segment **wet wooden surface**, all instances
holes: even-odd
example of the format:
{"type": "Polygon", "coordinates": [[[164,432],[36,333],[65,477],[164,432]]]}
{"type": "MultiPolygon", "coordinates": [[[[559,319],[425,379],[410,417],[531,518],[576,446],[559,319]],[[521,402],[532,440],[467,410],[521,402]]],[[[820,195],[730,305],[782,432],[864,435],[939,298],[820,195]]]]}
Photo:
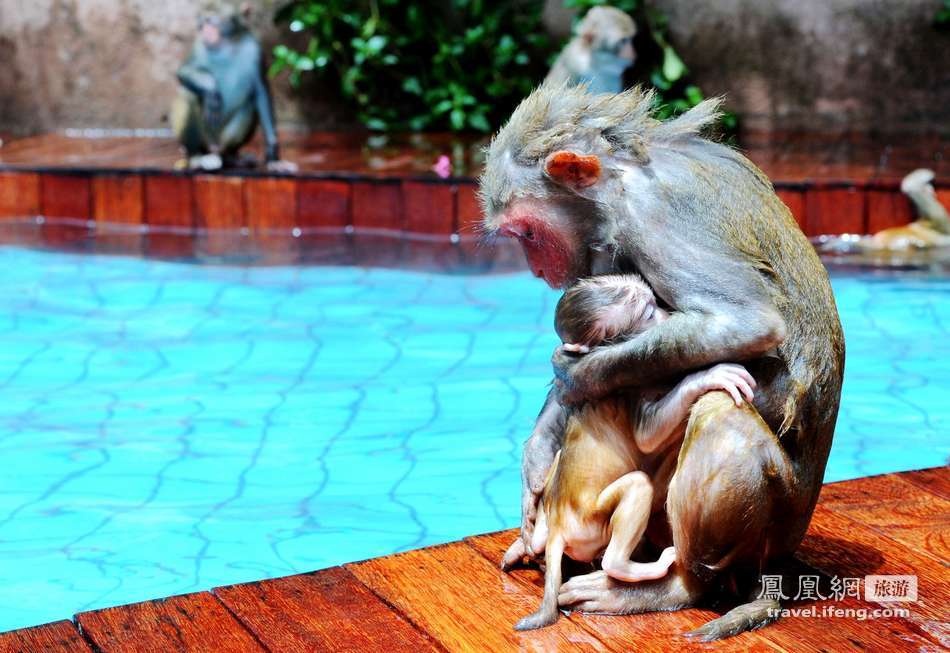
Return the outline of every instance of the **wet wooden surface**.
{"type": "MultiPolygon", "coordinates": [[[[773,179],[787,183],[815,181],[829,182],[851,180],[894,183],[915,167],[933,168],[941,180],[950,180],[950,139],[926,136],[876,137],[856,134],[836,136],[796,133],[747,134],[739,147],[773,179]]],[[[441,155],[450,156],[453,178],[473,180],[479,175],[482,163],[481,149],[488,144],[487,136],[440,134],[410,134],[370,135],[358,132],[338,133],[320,133],[286,132],[281,135],[283,157],[297,164],[300,175],[329,175],[381,177],[435,177],[433,167],[441,155]]],[[[134,170],[139,171],[170,171],[181,157],[173,138],[99,135],[93,137],[77,132],[67,134],[57,133],[7,140],[0,149],[0,167],[134,170]]],[[[259,138],[247,147],[248,152],[263,156],[263,149],[259,138]]]]}
{"type": "Polygon", "coordinates": [[[646,651],[897,651],[944,650],[950,645],[950,537],[950,468],[946,467],[837,482],[825,487],[810,528],[796,560],[778,571],[789,577],[817,577],[822,600],[790,600],[785,607],[814,609],[815,615],[788,616],[763,629],[713,644],[691,643],[680,636],[719,614],[707,608],[621,617],[575,614],[564,616],[552,627],[524,634],[512,630],[513,622],[537,608],[542,592],[542,574],[534,568],[502,573],[496,564],[516,531],[486,534],[447,544],[284,578],[218,588],[205,592],[82,613],[67,621],[0,634],[0,653],[23,651],[91,652],[150,651],[252,652],[367,651],[646,651]],[[834,580],[872,575],[911,574],[918,578],[918,601],[898,603],[869,603],[862,594],[830,597],[834,580]],[[907,617],[890,615],[861,619],[857,615],[888,607],[907,608],[907,617]]]}
{"type": "MultiPolygon", "coordinates": [[[[296,174],[274,176],[261,168],[223,171],[214,175],[175,170],[178,148],[171,138],[117,136],[96,138],[51,134],[11,140],[0,146],[0,219],[36,216],[126,224],[142,224],[151,229],[238,229],[245,226],[254,231],[284,232],[349,228],[403,232],[446,238],[472,235],[482,215],[474,194],[487,138],[441,134],[370,136],[359,133],[292,133],[283,135],[283,155],[300,166],[296,174]],[[451,157],[452,167],[448,178],[441,178],[432,167],[443,154],[451,157]],[[217,186],[224,196],[218,204],[207,192],[217,186]],[[215,184],[214,178],[226,179],[228,184],[215,184]]],[[[915,216],[908,200],[898,191],[901,177],[917,167],[929,167],[937,173],[938,197],[950,205],[950,140],[921,137],[883,140],[852,136],[833,138],[804,134],[751,135],[740,148],[772,179],[779,194],[808,236],[870,232],[907,223],[915,216]]],[[[44,227],[53,245],[71,242],[83,229],[56,224],[44,227]]],[[[251,143],[249,151],[260,151],[260,143],[251,143]]]]}

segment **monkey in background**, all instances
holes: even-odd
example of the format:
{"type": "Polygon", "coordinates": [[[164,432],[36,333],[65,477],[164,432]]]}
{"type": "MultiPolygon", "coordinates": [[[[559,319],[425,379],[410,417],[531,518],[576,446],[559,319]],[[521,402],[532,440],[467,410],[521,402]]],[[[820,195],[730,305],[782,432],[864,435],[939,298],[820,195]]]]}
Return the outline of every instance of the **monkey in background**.
{"type": "MultiPolygon", "coordinates": [[[[591,562],[602,555],[601,568],[611,578],[632,583],[664,577],[675,560],[675,548],[666,547],[655,562],[635,562],[630,559],[640,544],[652,514],[662,511],[662,506],[690,408],[699,397],[712,390],[725,390],[740,411],[744,400],[752,402],[755,381],[742,366],[723,364],[687,376],[668,392],[646,391],[616,394],[573,410],[567,420],[563,443],[548,474],[531,543],[534,555],[545,552],[545,591],[540,610],[520,620],[514,628],[524,630],[548,626],[558,620],[558,595],[562,578],[561,566],[563,554],[581,562],[591,562]]],[[[566,291],[556,307],[555,326],[566,350],[584,354],[604,342],[614,342],[636,335],[669,319],[669,314],[657,305],[652,291],[637,275],[604,275],[582,280],[566,291]]],[[[519,561],[525,553],[521,539],[514,542],[501,564],[506,569],[519,561]]],[[[751,428],[759,427],[754,419],[747,420],[751,428]]]]}
{"type": "Polygon", "coordinates": [[[763,626],[777,617],[778,602],[762,593],[762,575],[774,560],[793,554],[804,536],[818,498],[838,414],[846,347],[827,271],[765,175],[736,150],[704,139],[699,133],[718,118],[718,100],[706,101],[670,121],[653,117],[653,94],[634,89],[615,95],[592,95],[582,87],[544,85],[523,101],[491,142],[480,184],[485,232],[517,239],[534,274],[556,289],[593,274],[638,272],[672,317],[629,339],[603,345],[581,356],[558,348],[551,361],[557,379],[524,446],[522,470],[522,539],[528,552],[545,479],[564,438],[569,408],[625,390],[649,387],[722,362],[741,362],[757,381],[756,397],[746,413],[720,392],[708,392],[693,405],[665,504],[677,561],[665,577],[627,584],[600,571],[573,577],[561,586],[557,602],[564,609],[611,614],[626,614],[687,608],[731,586],[746,602],[689,634],[706,642],[763,626]]]}
{"type": "Polygon", "coordinates": [[[879,252],[905,252],[913,250],[925,250],[940,247],[950,247],[950,215],[938,199],[932,183],[936,174],[930,169],[917,169],[906,175],[901,181],[901,190],[911,200],[917,212],[918,219],[906,225],[884,229],[872,235],[853,238],[832,237],[820,243],[821,250],[828,252],[836,252],[854,250],[870,253],[879,252]]]}
{"type": "Polygon", "coordinates": [[[297,168],[294,164],[280,160],[270,94],[264,74],[260,44],[247,27],[245,20],[250,11],[249,5],[244,5],[240,13],[231,11],[202,15],[199,21],[199,34],[186,61],[178,70],[177,77],[182,87],[172,106],[172,124],[174,133],[186,152],[186,160],[178,165],[195,169],[216,170],[222,167],[256,165],[256,161],[239,158],[238,152],[252,137],[259,121],[262,126],[266,145],[266,160],[268,169],[277,172],[292,172],[297,168]]]}
{"type": "Polygon", "coordinates": [[[607,6],[597,6],[590,9],[578,25],[574,36],[557,58],[545,81],[551,83],[568,83],[572,85],[587,83],[590,93],[619,93],[624,89],[623,74],[636,60],[632,41],[636,33],[636,24],[630,16],[615,8],[607,6]]]}

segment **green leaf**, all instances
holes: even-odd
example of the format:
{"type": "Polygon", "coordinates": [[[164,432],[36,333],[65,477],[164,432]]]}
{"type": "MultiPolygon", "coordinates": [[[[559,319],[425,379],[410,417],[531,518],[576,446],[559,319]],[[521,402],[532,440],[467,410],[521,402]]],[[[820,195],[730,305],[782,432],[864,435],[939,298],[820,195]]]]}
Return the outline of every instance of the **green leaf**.
{"type": "Polygon", "coordinates": [[[703,101],[704,97],[700,89],[694,85],[689,85],[684,90],[684,94],[689,103],[693,106],[697,105],[703,101]]]}
{"type": "Polygon", "coordinates": [[[407,77],[403,82],[402,89],[408,93],[416,95],[422,95],[423,91],[420,81],[417,77],[407,77]]]}
{"type": "Polygon", "coordinates": [[[664,49],[664,58],[662,66],[663,75],[669,81],[674,82],[680,79],[685,73],[687,69],[675,51],[671,46],[667,45],[664,49]]]}
{"type": "Polygon", "coordinates": [[[450,115],[450,121],[453,129],[457,131],[462,129],[465,124],[465,114],[462,110],[458,109],[453,109],[450,115]]]}
{"type": "Polygon", "coordinates": [[[477,131],[484,132],[491,132],[491,126],[486,117],[480,113],[475,114],[468,115],[468,123],[470,127],[477,131]]]}

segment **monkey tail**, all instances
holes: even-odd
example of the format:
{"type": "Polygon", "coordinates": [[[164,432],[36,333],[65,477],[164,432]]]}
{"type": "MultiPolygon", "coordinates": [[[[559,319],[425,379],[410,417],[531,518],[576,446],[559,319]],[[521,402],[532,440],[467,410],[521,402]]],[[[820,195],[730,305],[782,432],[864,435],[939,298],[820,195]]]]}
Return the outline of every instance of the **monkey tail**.
{"type": "Polygon", "coordinates": [[[746,631],[756,630],[778,620],[780,605],[778,601],[770,598],[761,598],[736,607],[720,617],[711,621],[692,631],[684,633],[685,637],[696,641],[707,642],[719,640],[739,634],[746,631]]]}

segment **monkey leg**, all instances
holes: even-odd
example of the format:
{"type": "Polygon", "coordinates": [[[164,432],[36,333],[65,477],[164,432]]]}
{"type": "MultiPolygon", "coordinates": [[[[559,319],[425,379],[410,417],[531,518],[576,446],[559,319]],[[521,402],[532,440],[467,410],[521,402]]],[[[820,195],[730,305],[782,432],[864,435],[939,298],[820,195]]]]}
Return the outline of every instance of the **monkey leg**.
{"type": "Polygon", "coordinates": [[[558,594],[562,580],[562,559],[564,547],[564,539],[558,535],[547,542],[545,553],[545,583],[542,604],[538,611],[519,620],[514,628],[518,630],[528,630],[535,629],[550,625],[556,622],[559,616],[558,607],[558,594]]]}
{"type": "Polygon", "coordinates": [[[187,157],[199,156],[208,152],[208,143],[205,131],[202,127],[202,114],[199,100],[197,95],[185,89],[181,88],[172,105],[171,118],[173,132],[176,138],[185,150],[187,157]]]}
{"type": "MultiPolygon", "coordinates": [[[[711,392],[700,398],[693,407],[675,473],[669,485],[667,505],[678,562],[707,587],[715,576],[728,568],[761,571],[769,558],[785,553],[783,533],[775,531],[791,509],[796,484],[792,464],[778,439],[751,405],[736,406],[725,392],[711,392]]],[[[763,626],[776,618],[774,610],[780,606],[773,600],[761,599],[738,607],[687,635],[706,641],[718,639],[763,626]]]]}
{"type": "MultiPolygon", "coordinates": [[[[692,409],[676,470],[669,486],[667,506],[678,563],[661,579],[628,584],[611,578],[603,571],[572,578],[562,585],[559,605],[582,611],[621,614],[678,609],[696,604],[716,574],[731,565],[761,565],[772,552],[769,548],[769,528],[782,521],[781,514],[794,487],[791,463],[776,437],[749,403],[738,408],[726,392],[717,391],[701,396],[692,409]]],[[[768,623],[771,604],[756,602],[740,607],[696,631],[696,636],[712,640],[768,623]]]]}
{"type": "MultiPolygon", "coordinates": [[[[217,142],[221,154],[227,165],[247,167],[249,162],[242,160],[238,155],[239,150],[250,141],[257,125],[257,113],[253,102],[249,102],[237,110],[225,123],[218,135],[217,142]]],[[[256,159],[254,159],[254,165],[256,165],[256,159]]]]}
{"type": "Polygon", "coordinates": [[[609,485],[598,498],[597,509],[611,512],[611,536],[602,561],[602,568],[611,578],[631,582],[656,579],[664,576],[675,559],[674,547],[667,548],[655,563],[640,563],[631,561],[631,557],[643,538],[651,512],[653,497],[653,488],[649,477],[641,471],[634,471],[621,477],[609,485]]]}

